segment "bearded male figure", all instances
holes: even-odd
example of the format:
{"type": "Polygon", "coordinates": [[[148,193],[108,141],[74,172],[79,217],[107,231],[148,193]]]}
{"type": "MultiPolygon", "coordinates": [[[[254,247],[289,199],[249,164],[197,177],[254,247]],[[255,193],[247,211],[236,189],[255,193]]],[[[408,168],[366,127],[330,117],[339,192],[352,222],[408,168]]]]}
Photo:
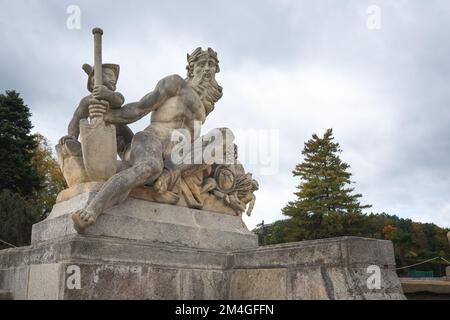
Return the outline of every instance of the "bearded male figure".
{"type": "MultiPolygon", "coordinates": [[[[152,185],[156,191],[164,192],[166,188],[163,171],[165,163],[170,163],[170,157],[174,145],[171,139],[173,132],[177,130],[190,133],[189,139],[193,142],[200,136],[198,130],[194,130],[195,123],[204,123],[208,114],[214,109],[214,105],[222,96],[222,89],[216,81],[215,74],[219,72],[217,53],[210,48],[204,50],[197,48],[188,58],[188,77],[184,79],[177,75],[168,76],[159,81],[154,90],[143,97],[140,101],[128,104],[119,109],[108,109],[100,103],[95,103],[90,106],[90,115],[95,116],[101,114],[106,122],[114,124],[130,124],[151,113],[151,124],[143,131],[135,134],[124,156],[125,169],[117,173],[106,182],[88,206],[84,209],[73,214],[74,227],[80,233],[95,222],[98,216],[106,209],[125,199],[133,188],[144,185],[152,185]]],[[[108,89],[102,85],[95,91],[101,94],[96,98],[101,100],[109,94],[108,89]]]]}

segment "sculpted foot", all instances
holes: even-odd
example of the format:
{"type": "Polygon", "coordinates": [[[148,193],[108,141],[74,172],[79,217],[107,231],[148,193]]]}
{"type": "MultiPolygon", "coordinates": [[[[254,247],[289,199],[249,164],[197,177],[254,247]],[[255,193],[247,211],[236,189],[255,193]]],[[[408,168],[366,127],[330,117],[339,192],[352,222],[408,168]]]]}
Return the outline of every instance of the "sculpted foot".
{"type": "Polygon", "coordinates": [[[74,223],[74,227],[76,231],[80,234],[84,233],[86,228],[95,223],[95,219],[94,215],[90,213],[85,210],[79,210],[72,215],[72,219],[74,223]]]}

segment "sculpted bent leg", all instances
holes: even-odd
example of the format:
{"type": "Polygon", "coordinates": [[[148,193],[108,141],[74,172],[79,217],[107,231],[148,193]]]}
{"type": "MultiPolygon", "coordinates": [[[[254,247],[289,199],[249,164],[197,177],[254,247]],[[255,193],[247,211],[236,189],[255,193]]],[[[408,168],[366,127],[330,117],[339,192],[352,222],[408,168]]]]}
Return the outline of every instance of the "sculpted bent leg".
{"type": "Polygon", "coordinates": [[[75,228],[80,234],[89,226],[93,224],[98,216],[106,209],[117,204],[118,199],[124,199],[132,189],[141,185],[154,182],[160,175],[163,169],[162,146],[160,141],[155,133],[144,131],[136,134],[133,138],[131,146],[131,154],[130,161],[132,165],[130,168],[120,172],[111,177],[104,185],[85,210],[77,211],[72,217],[75,228]]]}

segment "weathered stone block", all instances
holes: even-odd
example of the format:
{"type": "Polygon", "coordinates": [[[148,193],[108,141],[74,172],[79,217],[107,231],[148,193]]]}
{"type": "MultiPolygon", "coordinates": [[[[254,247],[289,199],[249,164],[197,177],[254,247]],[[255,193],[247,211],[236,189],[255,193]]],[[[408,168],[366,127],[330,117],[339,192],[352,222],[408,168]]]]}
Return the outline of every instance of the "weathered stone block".
{"type": "Polygon", "coordinates": [[[22,266],[15,269],[11,274],[11,279],[10,290],[12,295],[15,300],[23,300],[27,299],[28,291],[28,286],[29,282],[28,282],[30,267],[28,266],[22,266]]]}
{"type": "MultiPolygon", "coordinates": [[[[153,203],[141,200],[129,198],[123,203],[108,210],[100,216],[96,224],[86,230],[86,235],[112,237],[117,238],[138,240],[198,248],[234,250],[234,249],[253,248],[257,246],[257,236],[248,230],[240,217],[170,205],[153,203]]],[[[85,207],[87,202],[91,200],[92,194],[80,194],[72,199],[56,204],[50,216],[45,220],[33,226],[32,243],[36,243],[49,240],[62,238],[71,235],[77,235],[70,216],[76,211],[85,207]]]]}
{"type": "Polygon", "coordinates": [[[147,281],[148,281],[147,290],[147,299],[158,300],[176,300],[181,298],[181,282],[180,278],[182,272],[176,269],[160,268],[148,268],[147,281]]]}
{"type": "Polygon", "coordinates": [[[343,263],[343,252],[342,243],[344,238],[340,239],[332,239],[308,241],[246,249],[235,252],[233,261],[236,268],[250,268],[254,267],[267,268],[284,267],[288,266],[292,267],[306,265],[314,265],[318,264],[337,265],[343,263]]]}
{"type": "Polygon", "coordinates": [[[0,300],[12,300],[13,298],[11,293],[7,291],[0,290],[0,300]]]}
{"type": "Polygon", "coordinates": [[[328,285],[329,298],[332,300],[351,300],[362,299],[362,297],[355,293],[356,286],[350,281],[351,277],[348,270],[346,268],[338,267],[330,267],[324,269],[323,273],[326,277],[328,285]]]}
{"type": "Polygon", "coordinates": [[[233,250],[196,248],[144,240],[125,239],[90,235],[86,236],[69,235],[60,239],[39,242],[27,247],[0,251],[0,290],[12,292],[14,299],[216,299],[224,300],[229,299],[400,299],[404,298],[392,261],[376,255],[388,254],[389,250],[374,250],[372,258],[367,253],[359,258],[352,256],[365,245],[370,249],[380,247],[389,248],[384,242],[378,247],[377,241],[348,237],[296,243],[249,249],[233,250]],[[367,286],[367,279],[371,274],[367,272],[367,267],[382,262],[389,263],[379,265],[381,276],[381,289],[372,289],[367,286]],[[69,285],[73,275],[67,269],[72,266],[79,268],[80,278],[80,288],[75,288],[69,285]]]}
{"type": "Polygon", "coordinates": [[[387,297],[395,293],[402,293],[402,286],[396,274],[395,267],[392,265],[386,268],[380,266],[380,285],[377,289],[377,282],[367,281],[371,278],[379,275],[366,267],[360,268],[354,268],[350,269],[350,279],[352,284],[351,286],[353,290],[353,295],[360,295],[362,299],[379,299],[379,297],[387,297]]]}
{"type": "Polygon", "coordinates": [[[61,292],[63,288],[64,284],[62,274],[62,263],[53,263],[51,264],[35,264],[30,266],[29,276],[28,283],[28,290],[27,299],[36,300],[56,300],[62,298],[61,292]]]}
{"type": "Polygon", "coordinates": [[[277,300],[287,299],[287,282],[288,273],[287,269],[248,269],[246,270],[235,270],[231,271],[230,295],[230,299],[234,300],[259,299],[264,299],[277,300]]]}
{"type": "Polygon", "coordinates": [[[2,290],[9,293],[12,299],[18,300],[22,300],[27,299],[28,283],[29,269],[28,265],[15,268],[0,270],[0,290],[2,290]]]}
{"type": "Polygon", "coordinates": [[[0,290],[5,290],[10,288],[10,283],[9,285],[10,277],[8,274],[8,270],[1,270],[0,268],[0,290]]]}
{"type": "Polygon", "coordinates": [[[202,300],[206,299],[221,300],[227,299],[227,276],[225,272],[221,271],[212,271],[208,270],[185,269],[181,271],[181,299],[187,299],[202,300]]]}
{"type": "Polygon", "coordinates": [[[353,237],[347,237],[346,246],[348,260],[350,264],[356,263],[360,264],[375,265],[384,266],[391,265],[395,265],[395,261],[394,250],[393,245],[391,241],[370,239],[361,238],[353,237]]]}
{"type": "Polygon", "coordinates": [[[291,272],[291,277],[290,281],[291,285],[291,298],[297,300],[328,300],[332,298],[332,292],[330,289],[331,284],[326,281],[328,276],[326,275],[323,267],[306,267],[291,272]]]}
{"type": "MultiPolygon", "coordinates": [[[[147,267],[140,265],[132,265],[96,264],[84,264],[74,263],[65,265],[65,270],[70,266],[75,266],[79,268],[80,272],[81,287],[79,289],[65,285],[64,290],[64,299],[111,299],[112,296],[116,299],[126,299],[130,297],[133,299],[145,299],[147,296],[147,267]]],[[[65,274],[65,283],[75,274],[65,274]]]]}

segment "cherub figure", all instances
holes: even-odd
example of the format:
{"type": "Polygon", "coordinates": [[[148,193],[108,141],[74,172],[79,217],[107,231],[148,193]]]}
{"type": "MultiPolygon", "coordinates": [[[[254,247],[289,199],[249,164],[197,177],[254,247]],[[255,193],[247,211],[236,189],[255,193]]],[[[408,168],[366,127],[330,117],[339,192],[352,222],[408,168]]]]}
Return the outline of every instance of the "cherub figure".
{"type": "MultiPolygon", "coordinates": [[[[79,124],[81,119],[87,119],[89,116],[89,106],[92,104],[93,98],[98,104],[98,100],[106,100],[109,104],[109,108],[114,109],[120,109],[125,100],[121,93],[115,91],[119,75],[120,66],[116,64],[103,64],[103,85],[97,86],[94,87],[94,68],[88,64],[84,64],[82,68],[88,76],[87,88],[90,94],[81,99],[81,100],[73,115],[68,127],[68,134],[60,139],[60,145],[64,145],[67,139],[78,140],[80,132],[79,124]]],[[[116,124],[117,150],[119,155],[122,160],[125,160],[125,154],[127,149],[133,138],[133,133],[129,127],[125,124],[116,124]]],[[[94,114],[91,109],[91,115],[95,115],[94,114]]]]}

